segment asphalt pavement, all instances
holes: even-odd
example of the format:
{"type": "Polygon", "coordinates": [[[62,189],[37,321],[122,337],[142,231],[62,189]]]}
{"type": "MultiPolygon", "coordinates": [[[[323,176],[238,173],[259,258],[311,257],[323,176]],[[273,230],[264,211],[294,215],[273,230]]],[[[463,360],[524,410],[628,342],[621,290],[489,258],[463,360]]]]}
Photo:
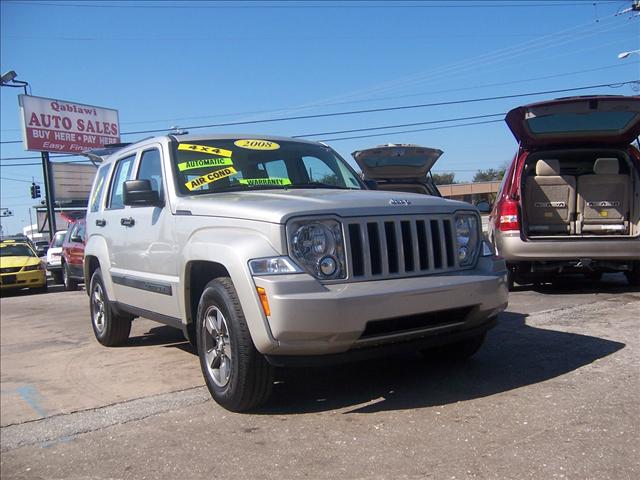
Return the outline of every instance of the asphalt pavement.
{"type": "Polygon", "coordinates": [[[640,479],[640,293],[627,287],[621,275],[605,275],[603,282],[593,283],[580,279],[535,288],[520,287],[510,295],[510,305],[480,352],[468,362],[454,364],[430,363],[411,355],[329,368],[280,370],[270,403],[252,414],[233,414],[214,404],[204,386],[195,352],[176,330],[145,320],[136,320],[128,346],[104,348],[94,340],[88,317],[88,298],[84,292],[62,292],[59,287],[40,295],[15,294],[2,296],[0,327],[0,473],[3,478],[275,478],[514,478],[640,479]]]}

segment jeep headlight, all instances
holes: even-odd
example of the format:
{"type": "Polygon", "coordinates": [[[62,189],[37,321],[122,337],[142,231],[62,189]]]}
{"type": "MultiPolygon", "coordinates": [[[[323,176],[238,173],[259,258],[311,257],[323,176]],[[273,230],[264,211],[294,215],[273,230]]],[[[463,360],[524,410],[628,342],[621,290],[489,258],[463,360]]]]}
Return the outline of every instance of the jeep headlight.
{"type": "Polygon", "coordinates": [[[308,272],[318,279],[327,280],[345,278],[346,274],[344,254],[343,238],[340,223],[335,220],[301,220],[291,222],[287,228],[287,237],[290,256],[308,272]]]}
{"type": "Polygon", "coordinates": [[[460,266],[468,266],[473,262],[479,242],[478,220],[476,215],[472,214],[458,214],[455,218],[455,223],[457,242],[457,253],[460,266]]]}

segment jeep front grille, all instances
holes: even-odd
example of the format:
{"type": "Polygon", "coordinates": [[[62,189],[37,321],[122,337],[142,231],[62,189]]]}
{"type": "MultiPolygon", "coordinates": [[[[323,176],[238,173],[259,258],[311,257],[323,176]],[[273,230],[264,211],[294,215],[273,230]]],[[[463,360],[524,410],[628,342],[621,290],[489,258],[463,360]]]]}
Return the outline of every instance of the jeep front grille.
{"type": "Polygon", "coordinates": [[[344,231],[346,239],[349,277],[354,280],[369,280],[415,276],[450,271],[460,269],[457,260],[453,217],[448,215],[430,215],[428,216],[401,216],[348,219],[344,221],[344,231]]]}

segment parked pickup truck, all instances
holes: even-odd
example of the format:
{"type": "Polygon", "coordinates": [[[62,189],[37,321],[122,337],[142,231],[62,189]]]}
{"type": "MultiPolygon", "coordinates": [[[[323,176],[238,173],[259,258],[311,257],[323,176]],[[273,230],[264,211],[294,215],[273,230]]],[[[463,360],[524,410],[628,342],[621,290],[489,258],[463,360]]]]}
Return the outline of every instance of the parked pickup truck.
{"type": "Polygon", "coordinates": [[[245,411],[266,402],[272,388],[274,367],[333,363],[409,350],[440,352],[463,359],[479,350],[487,331],[507,304],[506,268],[489,243],[482,240],[478,211],[469,204],[418,194],[368,190],[347,162],[325,144],[281,137],[168,135],[89,155],[101,160],[88,205],[84,272],[94,333],[100,344],[111,346],[126,343],[133,318],[140,316],[180,328],[197,349],[204,378],[214,400],[231,411],[245,411]]]}

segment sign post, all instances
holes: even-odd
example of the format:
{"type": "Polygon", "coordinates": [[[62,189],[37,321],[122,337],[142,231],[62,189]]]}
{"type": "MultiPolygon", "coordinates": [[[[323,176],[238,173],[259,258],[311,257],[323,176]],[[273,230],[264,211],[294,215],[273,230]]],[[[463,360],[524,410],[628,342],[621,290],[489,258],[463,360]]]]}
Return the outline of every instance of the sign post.
{"type": "Polygon", "coordinates": [[[55,234],[56,226],[54,205],[55,193],[52,188],[49,152],[77,154],[95,148],[102,148],[106,145],[120,142],[118,111],[74,102],[32,96],[24,94],[18,96],[21,115],[24,147],[27,151],[41,151],[49,230],[51,240],[55,234]]]}

